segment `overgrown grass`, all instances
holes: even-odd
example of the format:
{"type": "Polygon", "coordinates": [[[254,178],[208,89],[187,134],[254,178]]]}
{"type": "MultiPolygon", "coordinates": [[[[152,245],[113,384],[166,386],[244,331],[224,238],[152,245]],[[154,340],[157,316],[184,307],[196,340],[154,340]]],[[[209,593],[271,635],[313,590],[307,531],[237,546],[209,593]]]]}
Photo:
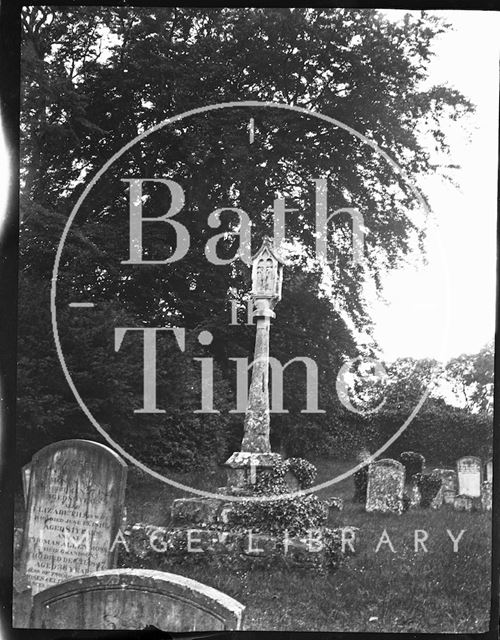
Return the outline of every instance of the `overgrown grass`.
{"type": "MultiPolygon", "coordinates": [[[[359,527],[354,554],[337,571],[326,576],[310,573],[305,570],[241,569],[237,571],[221,568],[216,572],[200,563],[194,566],[172,567],[172,571],[191,577],[231,595],[246,606],[244,629],[249,630],[396,632],[447,632],[475,633],[487,631],[489,623],[490,583],[491,516],[484,513],[459,513],[447,508],[436,511],[419,509],[408,512],[401,516],[365,513],[363,505],[352,504],[353,486],[352,477],[319,492],[321,497],[336,496],[344,498],[344,510],[331,515],[329,525],[359,527]],[[414,549],[415,530],[424,530],[427,534],[426,551],[414,549]],[[465,529],[455,553],[447,529],[455,538],[465,529]],[[376,550],[385,529],[395,551],[386,543],[376,550]]],[[[169,525],[171,504],[174,498],[193,495],[129,468],[126,503],[128,522],[144,522],[161,526],[169,525]]],[[[220,469],[209,473],[169,474],[169,478],[193,487],[214,491],[225,484],[225,472],[220,469]]],[[[353,465],[344,462],[318,461],[318,483],[338,475],[353,465]]],[[[22,495],[16,499],[16,525],[23,526],[22,495]]]]}
{"type": "MultiPolygon", "coordinates": [[[[348,631],[371,632],[447,632],[476,633],[486,631],[489,625],[490,581],[491,516],[483,513],[459,513],[445,507],[438,511],[417,509],[400,516],[365,513],[363,506],[351,503],[353,492],[352,477],[319,492],[321,497],[338,496],[345,499],[344,511],[332,514],[330,525],[360,527],[354,546],[356,553],[334,573],[324,576],[301,571],[247,569],[214,571],[201,564],[181,570],[184,574],[226,592],[246,605],[245,630],[348,631]],[[427,533],[426,550],[415,548],[415,530],[423,530],[427,533]],[[385,542],[376,550],[385,529],[395,551],[385,542]],[[448,529],[455,538],[464,530],[455,553],[448,529]]],[[[128,520],[168,525],[171,500],[177,497],[192,495],[131,471],[127,496],[128,520]]],[[[173,474],[168,477],[192,486],[211,491],[225,484],[223,472],[217,471],[210,474],[173,474]]],[[[351,464],[319,461],[317,482],[322,482],[348,469],[351,464]]]]}

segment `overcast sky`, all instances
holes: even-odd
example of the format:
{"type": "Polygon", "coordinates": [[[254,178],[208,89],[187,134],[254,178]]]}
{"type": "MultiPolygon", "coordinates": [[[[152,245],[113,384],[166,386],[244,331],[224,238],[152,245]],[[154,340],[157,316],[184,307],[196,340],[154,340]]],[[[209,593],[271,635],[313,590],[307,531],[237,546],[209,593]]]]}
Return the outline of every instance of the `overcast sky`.
{"type": "MultiPolygon", "coordinates": [[[[437,177],[426,180],[421,186],[435,214],[436,223],[430,231],[428,241],[428,265],[410,266],[386,277],[384,293],[385,301],[374,303],[375,335],[387,359],[403,356],[447,358],[465,352],[476,352],[489,340],[493,338],[495,322],[496,198],[498,126],[498,74],[500,17],[496,12],[466,11],[433,11],[452,23],[453,29],[440,36],[435,48],[436,55],[431,65],[430,84],[448,84],[458,89],[477,106],[476,113],[447,130],[452,147],[449,162],[462,168],[453,172],[458,188],[437,177]]],[[[0,128],[0,184],[0,224],[6,200],[7,156],[3,148],[2,133],[0,128]]],[[[398,19],[405,11],[384,11],[392,19],[398,19]]]]}
{"type": "MultiPolygon", "coordinates": [[[[447,358],[460,354],[476,352],[494,336],[495,318],[496,240],[496,192],[498,157],[498,81],[500,17],[497,13],[476,11],[434,11],[430,13],[443,16],[454,28],[439,37],[430,71],[430,84],[447,84],[458,89],[477,106],[476,114],[449,128],[449,140],[452,146],[449,162],[462,167],[452,172],[459,187],[454,187],[441,178],[431,178],[420,184],[434,212],[437,223],[430,232],[427,246],[429,266],[401,270],[386,278],[385,297],[389,304],[379,302],[375,306],[376,335],[388,359],[403,356],[447,358]]],[[[400,12],[385,12],[394,17],[400,12]]]]}

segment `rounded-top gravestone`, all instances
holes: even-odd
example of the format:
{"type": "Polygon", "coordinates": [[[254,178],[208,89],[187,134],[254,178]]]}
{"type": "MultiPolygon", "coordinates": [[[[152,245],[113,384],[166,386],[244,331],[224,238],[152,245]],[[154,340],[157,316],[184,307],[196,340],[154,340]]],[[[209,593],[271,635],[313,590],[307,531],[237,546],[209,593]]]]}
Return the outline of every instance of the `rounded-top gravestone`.
{"type": "Polygon", "coordinates": [[[468,456],[457,460],[458,490],[458,494],[462,496],[466,496],[474,498],[479,498],[481,495],[481,476],[482,472],[481,465],[481,461],[478,457],[472,456],[468,456]]]}
{"type": "Polygon", "coordinates": [[[85,440],[67,440],[51,444],[35,453],[29,466],[29,482],[26,515],[21,556],[21,570],[31,588],[33,594],[73,577],[112,567],[116,564],[116,549],[111,549],[121,522],[125,495],[127,465],[113,450],[99,443],[85,440]]]}
{"type": "Polygon", "coordinates": [[[403,509],[403,497],[405,478],[405,470],[403,464],[393,459],[383,459],[370,464],[368,474],[368,484],[366,504],[366,512],[376,511],[383,512],[389,512],[401,514],[403,509]]]}
{"type": "Polygon", "coordinates": [[[62,583],[35,595],[31,625],[35,628],[54,629],[103,629],[142,630],[150,626],[169,632],[232,630],[241,629],[244,606],[233,598],[213,588],[192,579],[180,575],[151,570],[129,569],[119,569],[98,572],[62,583]]]}

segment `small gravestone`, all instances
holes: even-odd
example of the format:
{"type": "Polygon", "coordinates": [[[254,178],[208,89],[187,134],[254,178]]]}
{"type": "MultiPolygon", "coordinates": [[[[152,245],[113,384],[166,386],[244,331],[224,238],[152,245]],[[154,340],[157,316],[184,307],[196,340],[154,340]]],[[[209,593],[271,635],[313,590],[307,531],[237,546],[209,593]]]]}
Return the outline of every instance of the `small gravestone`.
{"type": "Polygon", "coordinates": [[[121,523],[124,500],[127,467],[123,460],[109,448],[101,444],[84,440],[67,440],[52,444],[35,453],[29,466],[30,472],[26,516],[21,555],[21,573],[26,579],[34,595],[39,592],[70,578],[115,566],[117,549],[111,549],[121,523]]]}
{"type": "Polygon", "coordinates": [[[457,494],[458,484],[456,471],[452,469],[445,469],[437,468],[432,471],[433,475],[439,475],[442,481],[442,485],[440,491],[440,497],[437,499],[441,501],[441,504],[454,505],[454,500],[457,494]]]}
{"type": "Polygon", "coordinates": [[[481,495],[481,462],[479,458],[472,456],[460,458],[457,462],[458,488],[458,494],[461,496],[467,496],[475,498],[479,498],[481,495]]]}
{"type": "Polygon", "coordinates": [[[118,569],[98,572],[56,585],[39,593],[34,597],[31,627],[48,629],[140,630],[150,626],[169,632],[198,632],[241,629],[244,606],[233,598],[213,588],[184,576],[152,570],[128,569],[118,569]]]}
{"type": "Polygon", "coordinates": [[[492,511],[492,482],[486,480],[482,483],[481,500],[481,506],[484,511],[492,511]]]}
{"type": "Polygon", "coordinates": [[[457,472],[452,469],[435,469],[434,472],[439,474],[442,479],[442,490],[443,500],[444,504],[449,504],[453,505],[458,489],[458,483],[457,472]]]}
{"type": "Polygon", "coordinates": [[[469,496],[465,495],[457,495],[454,500],[454,509],[457,511],[465,511],[470,512],[473,508],[473,498],[469,496]]]}
{"type": "Polygon", "coordinates": [[[403,507],[403,495],[405,479],[405,473],[404,466],[395,460],[389,459],[384,459],[370,464],[368,474],[368,482],[366,506],[366,511],[371,512],[377,511],[382,512],[402,513],[403,507]]]}
{"type": "Polygon", "coordinates": [[[485,466],[485,480],[491,483],[493,482],[493,463],[491,458],[490,460],[488,460],[485,466]]]}

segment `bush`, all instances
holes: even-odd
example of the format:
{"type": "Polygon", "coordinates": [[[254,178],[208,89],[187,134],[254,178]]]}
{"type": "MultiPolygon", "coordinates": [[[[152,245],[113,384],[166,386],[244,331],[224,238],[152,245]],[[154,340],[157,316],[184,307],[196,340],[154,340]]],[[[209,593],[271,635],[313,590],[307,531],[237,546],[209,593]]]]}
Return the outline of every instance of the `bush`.
{"type": "Polygon", "coordinates": [[[360,469],[354,474],[354,484],[355,490],[353,498],[353,501],[357,503],[365,503],[366,501],[367,490],[368,482],[368,466],[365,466],[360,469]]]}
{"type": "Polygon", "coordinates": [[[442,479],[439,475],[418,473],[415,477],[416,483],[421,493],[421,500],[420,505],[424,508],[429,508],[432,502],[442,485],[442,479]]]}
{"type": "Polygon", "coordinates": [[[408,494],[404,493],[403,496],[402,502],[402,506],[403,512],[405,512],[409,510],[411,503],[411,498],[408,494]]]}
{"type": "Polygon", "coordinates": [[[271,469],[261,472],[257,475],[255,483],[248,486],[247,488],[253,493],[259,495],[277,495],[289,493],[289,490],[285,482],[285,478],[288,468],[287,464],[283,461],[274,462],[271,469]]]}
{"type": "Polygon", "coordinates": [[[411,451],[405,451],[400,454],[400,462],[404,465],[406,472],[406,478],[407,482],[412,481],[417,474],[422,473],[425,462],[425,458],[421,454],[411,451]]]}
{"type": "Polygon", "coordinates": [[[301,489],[306,489],[312,485],[317,475],[317,468],[310,462],[302,458],[290,458],[284,462],[287,466],[287,470],[293,473],[296,477],[299,483],[301,489]]]}
{"type": "MultiPolygon", "coordinates": [[[[470,455],[483,457],[491,446],[493,430],[492,417],[481,413],[474,414],[465,409],[451,406],[438,399],[429,398],[408,427],[386,453],[390,457],[399,458],[401,451],[418,451],[427,459],[440,466],[452,466],[459,457],[470,455]]],[[[379,437],[372,447],[377,449],[399,428],[408,417],[409,411],[383,410],[377,415],[371,416],[379,437]]]]}
{"type": "Polygon", "coordinates": [[[304,489],[311,486],[317,474],[317,468],[313,464],[306,460],[301,458],[289,458],[288,460],[275,462],[270,470],[259,473],[255,483],[249,487],[253,493],[261,495],[279,495],[289,493],[290,491],[285,482],[285,477],[288,472],[294,473],[300,485],[300,489],[304,489]]]}

